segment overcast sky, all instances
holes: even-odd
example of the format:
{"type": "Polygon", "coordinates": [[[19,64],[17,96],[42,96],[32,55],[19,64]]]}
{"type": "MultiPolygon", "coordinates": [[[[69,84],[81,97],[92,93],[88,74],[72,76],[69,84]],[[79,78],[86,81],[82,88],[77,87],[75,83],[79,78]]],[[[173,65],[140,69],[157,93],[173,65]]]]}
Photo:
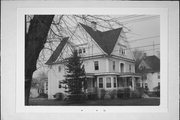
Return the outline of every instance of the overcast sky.
{"type": "Polygon", "coordinates": [[[126,34],[128,39],[126,40],[128,40],[131,47],[132,48],[137,47],[139,49],[145,51],[143,52],[147,52],[147,55],[151,55],[155,54],[156,55],[159,50],[160,46],[160,17],[158,16],[147,16],[141,19],[135,19],[131,21],[127,22],[127,24],[124,24],[132,31],[126,34]],[[145,47],[142,47],[143,46],[145,47]]]}

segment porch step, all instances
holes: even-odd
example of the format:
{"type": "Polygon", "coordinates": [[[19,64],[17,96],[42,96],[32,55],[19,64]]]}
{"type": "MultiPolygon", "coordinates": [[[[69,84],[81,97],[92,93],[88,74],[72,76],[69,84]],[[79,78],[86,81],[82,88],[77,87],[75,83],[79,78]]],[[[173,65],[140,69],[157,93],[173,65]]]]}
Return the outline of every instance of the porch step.
{"type": "Polygon", "coordinates": [[[142,98],[149,98],[149,96],[148,95],[144,93],[142,96],[142,98]]]}

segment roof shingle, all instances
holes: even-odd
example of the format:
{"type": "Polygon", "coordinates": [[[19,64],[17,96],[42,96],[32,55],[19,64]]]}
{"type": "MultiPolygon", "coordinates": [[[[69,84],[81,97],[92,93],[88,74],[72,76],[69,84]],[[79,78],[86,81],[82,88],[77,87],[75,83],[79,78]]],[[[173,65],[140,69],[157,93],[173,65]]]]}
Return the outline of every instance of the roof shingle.
{"type": "Polygon", "coordinates": [[[66,37],[62,39],[62,40],[56,49],[48,60],[45,64],[49,65],[50,64],[54,63],[59,56],[62,50],[66,44],[69,38],[70,37],[66,37]]]}

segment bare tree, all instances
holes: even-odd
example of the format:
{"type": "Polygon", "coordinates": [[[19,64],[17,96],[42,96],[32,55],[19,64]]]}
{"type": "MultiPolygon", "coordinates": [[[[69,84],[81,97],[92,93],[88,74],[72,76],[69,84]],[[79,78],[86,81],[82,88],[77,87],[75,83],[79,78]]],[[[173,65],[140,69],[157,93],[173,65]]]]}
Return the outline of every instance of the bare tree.
{"type": "Polygon", "coordinates": [[[28,31],[28,33],[25,32],[25,105],[28,105],[29,103],[29,97],[31,85],[32,77],[33,72],[36,70],[36,62],[39,56],[39,54],[43,48],[45,43],[46,43],[48,31],[49,31],[52,21],[54,17],[54,15],[35,15],[31,21],[30,20],[30,25],[28,31]]]}

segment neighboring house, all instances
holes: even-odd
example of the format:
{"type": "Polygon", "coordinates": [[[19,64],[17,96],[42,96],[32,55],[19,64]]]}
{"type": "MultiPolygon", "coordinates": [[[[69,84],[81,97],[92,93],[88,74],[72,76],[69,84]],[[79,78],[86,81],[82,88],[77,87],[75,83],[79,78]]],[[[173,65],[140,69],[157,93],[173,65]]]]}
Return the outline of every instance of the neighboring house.
{"type": "Polygon", "coordinates": [[[65,79],[64,75],[66,74],[65,68],[65,64],[66,58],[70,57],[72,48],[78,50],[79,55],[82,57],[87,79],[87,93],[93,92],[97,90],[99,95],[101,89],[110,90],[118,89],[122,89],[131,87],[132,91],[139,87],[141,81],[139,76],[135,75],[135,60],[133,54],[129,48],[128,43],[126,40],[125,34],[122,28],[119,28],[103,32],[96,29],[96,23],[92,21],[91,25],[85,25],[80,23],[78,30],[82,30],[74,34],[81,34],[82,36],[86,36],[84,42],[80,43],[76,42],[77,38],[73,36],[70,38],[64,38],[57,47],[54,52],[46,63],[49,67],[48,76],[48,98],[52,99],[54,94],[60,92],[65,94],[65,90],[68,86],[62,86],[61,81],[65,79]]]}
{"type": "Polygon", "coordinates": [[[140,62],[139,64],[136,72],[141,73],[143,77],[142,76],[143,84],[142,86],[145,88],[148,88],[150,92],[151,91],[153,91],[158,87],[156,86],[160,86],[160,59],[156,56],[144,56],[144,57],[140,62]]]}
{"type": "Polygon", "coordinates": [[[35,98],[37,97],[42,93],[48,94],[48,78],[45,77],[40,79],[39,78],[35,79],[33,79],[30,92],[30,97],[35,98]]]}

